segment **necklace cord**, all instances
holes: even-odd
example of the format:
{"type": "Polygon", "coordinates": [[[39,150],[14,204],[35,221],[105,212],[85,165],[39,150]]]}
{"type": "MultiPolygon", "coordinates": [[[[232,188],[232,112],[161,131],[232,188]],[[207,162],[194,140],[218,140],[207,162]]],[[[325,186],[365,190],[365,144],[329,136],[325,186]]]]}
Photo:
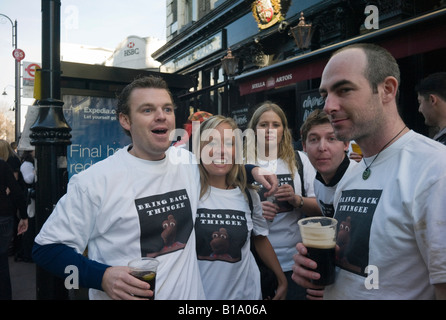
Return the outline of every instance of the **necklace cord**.
{"type": "Polygon", "coordinates": [[[405,125],[393,138],[384,145],[369,165],[366,164],[365,158],[363,159],[366,166],[366,168],[363,173],[363,179],[365,180],[369,177],[371,172],[370,169],[371,166],[375,161],[383,150],[393,141],[402,133],[407,126],[405,125]]]}

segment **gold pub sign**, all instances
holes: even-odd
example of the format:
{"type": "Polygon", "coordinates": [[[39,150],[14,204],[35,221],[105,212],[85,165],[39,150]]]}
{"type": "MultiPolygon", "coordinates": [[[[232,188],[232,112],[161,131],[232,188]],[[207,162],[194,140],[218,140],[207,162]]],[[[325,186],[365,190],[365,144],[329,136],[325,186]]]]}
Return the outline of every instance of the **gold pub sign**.
{"type": "Polygon", "coordinates": [[[280,0],[255,0],[252,4],[252,11],[253,15],[257,22],[260,29],[265,29],[270,27],[278,22],[282,21],[284,19],[281,12],[281,7],[280,0]]]}

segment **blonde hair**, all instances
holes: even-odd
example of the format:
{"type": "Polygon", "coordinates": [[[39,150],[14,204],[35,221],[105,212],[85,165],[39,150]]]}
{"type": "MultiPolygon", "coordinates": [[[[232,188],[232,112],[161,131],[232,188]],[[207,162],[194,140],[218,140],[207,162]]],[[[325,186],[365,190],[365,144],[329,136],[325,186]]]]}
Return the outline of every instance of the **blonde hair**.
{"type": "MultiPolygon", "coordinates": [[[[238,129],[238,128],[235,122],[232,118],[219,115],[217,115],[209,118],[203,122],[200,126],[200,146],[199,150],[200,152],[197,156],[197,158],[201,158],[201,152],[204,146],[207,141],[203,138],[203,134],[205,130],[210,129],[214,129],[221,124],[228,124],[233,131],[238,129]]],[[[236,161],[226,177],[226,182],[228,186],[239,187],[242,192],[244,192],[247,185],[247,180],[246,171],[244,165],[236,161]]],[[[202,161],[199,161],[200,181],[201,185],[200,198],[202,198],[208,191],[210,186],[209,179],[209,175],[202,163],[202,161]]],[[[242,147],[241,150],[236,150],[235,153],[242,152],[242,147]]],[[[236,137],[237,140],[237,134],[236,137]]]]}
{"type": "Polygon", "coordinates": [[[7,161],[10,156],[15,154],[12,148],[8,142],[6,140],[0,139],[0,159],[2,159],[5,161],[7,161]]]}
{"type": "MultiPolygon", "coordinates": [[[[288,124],[286,116],[283,110],[276,104],[270,101],[265,101],[256,109],[249,122],[247,127],[255,132],[258,123],[262,114],[268,111],[272,111],[278,115],[282,123],[283,129],[283,136],[278,148],[277,157],[283,160],[287,165],[291,174],[291,175],[294,180],[294,174],[297,164],[296,165],[295,152],[292,143],[292,137],[290,132],[288,128],[288,124]]],[[[255,148],[250,148],[245,143],[245,159],[257,159],[257,136],[256,134],[255,148]],[[253,149],[254,155],[250,154],[253,149]]]]}

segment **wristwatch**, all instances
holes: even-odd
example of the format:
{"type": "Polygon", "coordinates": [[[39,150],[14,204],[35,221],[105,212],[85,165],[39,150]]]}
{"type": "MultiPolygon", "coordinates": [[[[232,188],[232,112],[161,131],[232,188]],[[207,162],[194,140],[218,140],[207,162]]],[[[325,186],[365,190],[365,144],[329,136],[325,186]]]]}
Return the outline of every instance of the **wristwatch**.
{"type": "Polygon", "coordinates": [[[304,200],[302,196],[300,195],[299,194],[300,200],[300,205],[299,203],[298,208],[302,208],[304,204],[304,200]]]}

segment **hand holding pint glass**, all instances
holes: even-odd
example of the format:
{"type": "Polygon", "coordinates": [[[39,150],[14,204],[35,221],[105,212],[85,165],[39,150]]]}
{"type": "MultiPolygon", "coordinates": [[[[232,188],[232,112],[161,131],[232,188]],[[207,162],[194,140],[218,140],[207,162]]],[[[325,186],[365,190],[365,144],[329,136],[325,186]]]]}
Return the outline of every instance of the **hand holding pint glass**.
{"type": "Polygon", "coordinates": [[[312,279],[311,282],[316,285],[320,285],[324,286],[334,283],[335,277],[335,250],[336,242],[337,220],[327,217],[319,216],[321,217],[311,217],[302,219],[298,222],[303,244],[307,249],[307,257],[316,262],[317,266],[314,271],[320,274],[320,278],[318,280],[312,279]]]}
{"type": "Polygon", "coordinates": [[[156,277],[157,269],[159,262],[157,259],[146,257],[136,258],[132,260],[128,263],[128,267],[131,269],[130,274],[140,280],[147,282],[150,286],[150,288],[153,292],[153,297],[140,297],[143,298],[147,298],[150,300],[155,300],[155,293],[156,277]]]}

